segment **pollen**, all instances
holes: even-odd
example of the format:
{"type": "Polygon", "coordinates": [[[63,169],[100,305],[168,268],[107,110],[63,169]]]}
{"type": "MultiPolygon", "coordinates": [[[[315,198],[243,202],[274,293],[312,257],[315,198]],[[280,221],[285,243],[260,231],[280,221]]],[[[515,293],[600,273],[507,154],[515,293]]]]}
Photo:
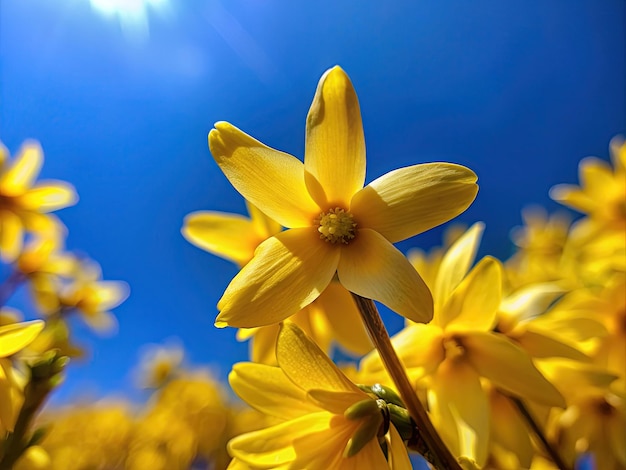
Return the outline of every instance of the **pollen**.
{"type": "Polygon", "coordinates": [[[319,215],[314,222],[318,227],[317,229],[320,234],[320,237],[326,241],[334,244],[340,242],[344,244],[348,244],[350,240],[355,238],[357,225],[351,213],[341,208],[337,207],[319,215]]]}

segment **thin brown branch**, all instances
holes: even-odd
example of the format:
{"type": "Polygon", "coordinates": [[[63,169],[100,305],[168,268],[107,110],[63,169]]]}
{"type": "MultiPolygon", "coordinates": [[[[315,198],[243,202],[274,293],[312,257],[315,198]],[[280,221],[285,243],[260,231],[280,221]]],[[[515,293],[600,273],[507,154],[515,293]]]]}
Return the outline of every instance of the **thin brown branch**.
{"type": "Polygon", "coordinates": [[[438,470],[461,470],[460,465],[443,442],[431,422],[426,411],[418,398],[392,345],[387,331],[376,307],[372,300],[364,298],[356,294],[351,293],[358,307],[367,330],[389,374],[394,382],[409,413],[418,427],[420,436],[426,450],[424,457],[438,470]]]}

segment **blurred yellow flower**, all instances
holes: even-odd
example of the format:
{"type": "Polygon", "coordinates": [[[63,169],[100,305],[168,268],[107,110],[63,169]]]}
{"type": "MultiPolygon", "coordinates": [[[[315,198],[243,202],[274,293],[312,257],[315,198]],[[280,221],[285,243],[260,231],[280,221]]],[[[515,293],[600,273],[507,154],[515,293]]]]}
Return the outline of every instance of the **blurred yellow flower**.
{"type": "Polygon", "coordinates": [[[75,204],[78,199],[73,187],[69,183],[53,180],[42,181],[33,184],[38,175],[43,162],[43,154],[40,145],[33,141],[27,141],[22,147],[13,161],[9,161],[8,150],[0,142],[0,258],[6,262],[12,262],[18,255],[22,247],[25,230],[46,236],[56,229],[45,214],[75,204]]]}
{"type": "Polygon", "coordinates": [[[626,143],[622,137],[615,137],[610,144],[612,166],[606,162],[594,157],[587,157],[580,162],[579,169],[580,187],[564,184],[557,185],[549,192],[552,198],[563,204],[588,215],[592,221],[602,227],[625,230],[626,226],[626,143]]]}
{"type": "MultiPolygon", "coordinates": [[[[482,224],[476,223],[448,249],[441,261],[433,289],[435,312],[431,324],[411,324],[393,337],[392,342],[404,364],[410,377],[427,388],[427,398],[434,424],[455,456],[470,458],[480,466],[486,463],[489,441],[490,413],[487,390],[484,384],[484,378],[508,393],[551,406],[564,406],[563,398],[556,388],[545,379],[533,364],[529,355],[504,335],[493,332],[502,295],[502,269],[499,260],[486,256],[470,271],[483,228],[482,224]]],[[[383,368],[378,355],[375,351],[361,362],[365,373],[372,373],[383,368]]]]}
{"type": "Polygon", "coordinates": [[[238,436],[229,442],[228,448],[235,461],[230,468],[304,468],[312,470],[353,469],[411,469],[405,446],[392,423],[388,430],[388,463],[378,441],[387,434],[376,400],[353,384],[313,342],[294,323],[284,323],[279,335],[277,347],[278,367],[252,363],[241,363],[234,366],[229,378],[233,390],[254,408],[281,421],[272,427],[238,436]]]}
{"type": "Polygon", "coordinates": [[[220,311],[215,326],[255,327],[276,323],[294,314],[317,298],[336,275],[345,288],[359,295],[377,300],[404,316],[418,322],[429,321],[432,316],[432,299],[428,288],[401,252],[392,245],[447,221],[464,211],[474,199],[477,192],[476,175],[466,167],[445,163],[420,164],[395,170],[377,179],[365,187],[365,146],[358,100],[349,78],[341,68],[335,67],[325,73],[321,79],[307,118],[304,164],[293,156],[269,148],[228,123],[217,123],[209,135],[209,146],[217,163],[233,185],[245,198],[287,229],[271,237],[259,245],[253,258],[230,283],[218,305],[220,311]]]}
{"type": "Polygon", "coordinates": [[[22,381],[17,377],[10,357],[22,350],[32,343],[44,327],[44,322],[40,320],[9,324],[0,326],[0,437],[6,432],[12,430],[23,399],[22,394],[22,381]]]}

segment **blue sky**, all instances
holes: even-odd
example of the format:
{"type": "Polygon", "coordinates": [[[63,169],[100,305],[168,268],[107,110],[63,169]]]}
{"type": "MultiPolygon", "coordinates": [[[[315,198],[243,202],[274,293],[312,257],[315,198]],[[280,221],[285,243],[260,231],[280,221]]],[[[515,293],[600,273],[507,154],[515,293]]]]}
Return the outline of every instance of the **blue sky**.
{"type": "MultiPolygon", "coordinates": [[[[457,220],[469,224],[482,219],[487,224],[481,252],[505,258],[512,252],[508,231],[521,222],[520,210],[530,203],[557,209],[548,197],[548,189],[556,183],[577,181],[577,162],[588,154],[607,158],[610,138],[626,130],[625,7],[623,0],[588,0],[434,1],[336,1],[296,2],[286,0],[180,1],[146,7],[146,28],[133,31],[115,15],[104,15],[86,0],[7,0],[0,3],[0,137],[13,153],[26,138],[38,138],[47,157],[41,177],[63,179],[75,185],[80,197],[78,205],[58,213],[69,229],[68,248],[83,251],[101,263],[106,279],[127,281],[132,295],[116,312],[120,326],[118,335],[101,339],[77,324],[78,340],[89,345],[93,355],[86,364],[72,364],[58,401],[87,392],[98,396],[131,390],[130,373],[142,345],[178,336],[195,364],[209,364],[224,379],[232,363],[247,359],[247,345],[236,343],[234,329],[215,330],[216,301],[236,271],[235,266],[194,248],[179,235],[184,215],[197,210],[244,211],[244,203],[214,163],[207,147],[207,134],[215,121],[227,120],[274,148],[302,157],[304,145],[304,120],[320,75],[336,63],[349,73],[360,99],[368,154],[367,181],[395,168],[420,162],[448,161],[470,166],[479,176],[480,191],[476,203],[457,220]]],[[[441,228],[400,244],[404,251],[413,246],[428,247],[440,242],[441,228]]],[[[398,316],[387,315],[392,331],[402,326],[398,316]]]]}

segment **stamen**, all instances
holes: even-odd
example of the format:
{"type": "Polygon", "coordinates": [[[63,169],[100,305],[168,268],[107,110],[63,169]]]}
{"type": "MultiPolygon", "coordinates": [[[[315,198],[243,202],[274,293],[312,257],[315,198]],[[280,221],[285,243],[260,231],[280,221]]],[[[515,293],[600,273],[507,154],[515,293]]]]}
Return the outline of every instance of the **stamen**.
{"type": "Polygon", "coordinates": [[[325,213],[321,213],[314,223],[318,226],[318,230],[321,238],[333,244],[339,242],[346,244],[356,236],[356,224],[351,213],[341,208],[337,207],[325,213]]]}

